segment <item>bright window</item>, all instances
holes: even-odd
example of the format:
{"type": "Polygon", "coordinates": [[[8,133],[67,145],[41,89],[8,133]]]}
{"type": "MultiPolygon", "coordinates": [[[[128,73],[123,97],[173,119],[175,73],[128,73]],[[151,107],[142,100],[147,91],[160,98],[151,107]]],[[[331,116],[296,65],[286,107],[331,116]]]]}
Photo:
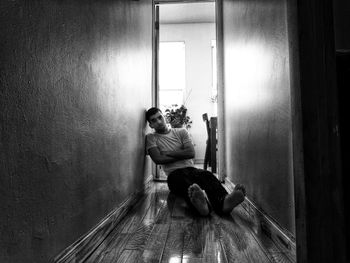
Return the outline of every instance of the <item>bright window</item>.
{"type": "Polygon", "coordinates": [[[175,104],[179,105],[183,104],[185,85],[185,42],[160,42],[159,49],[159,105],[161,109],[167,108],[175,104]]]}
{"type": "Polygon", "coordinates": [[[217,53],[216,44],[216,40],[212,40],[211,42],[212,58],[212,92],[211,99],[213,103],[213,115],[216,116],[217,116],[217,102],[218,98],[217,85],[217,64],[216,51],[217,53]]]}
{"type": "Polygon", "coordinates": [[[217,94],[217,69],[216,50],[216,40],[212,40],[211,42],[212,58],[212,81],[213,79],[212,86],[212,90],[215,95],[217,94]]]}

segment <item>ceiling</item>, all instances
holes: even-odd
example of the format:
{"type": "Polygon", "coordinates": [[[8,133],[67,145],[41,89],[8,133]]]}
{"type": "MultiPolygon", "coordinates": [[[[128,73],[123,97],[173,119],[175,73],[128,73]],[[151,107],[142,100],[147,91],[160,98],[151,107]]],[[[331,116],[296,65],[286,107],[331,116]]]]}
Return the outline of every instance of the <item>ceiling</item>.
{"type": "Polygon", "coordinates": [[[174,3],[160,4],[159,7],[159,16],[161,24],[167,24],[190,23],[215,23],[215,2],[202,2],[200,3],[184,3],[178,4],[180,3],[172,4],[174,3]]]}

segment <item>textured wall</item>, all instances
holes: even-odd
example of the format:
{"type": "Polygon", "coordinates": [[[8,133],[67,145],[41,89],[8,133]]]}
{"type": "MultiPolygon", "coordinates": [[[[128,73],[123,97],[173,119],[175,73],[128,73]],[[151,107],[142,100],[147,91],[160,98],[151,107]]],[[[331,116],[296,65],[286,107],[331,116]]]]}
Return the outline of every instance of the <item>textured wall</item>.
{"type": "Polygon", "coordinates": [[[287,30],[285,1],[269,0],[232,1],[226,0],[223,7],[224,13],[225,97],[225,115],[227,158],[227,172],[230,179],[236,183],[246,184],[249,198],[283,227],[295,234],[292,162],[290,92],[288,41],[287,30]]]}
{"type": "Polygon", "coordinates": [[[59,1],[55,0],[25,1],[3,0],[0,4],[0,158],[0,262],[45,262],[89,230],[130,194],[142,186],[145,168],[144,153],[144,110],[151,105],[151,59],[152,45],[151,22],[152,6],[150,0],[132,1],[95,1],[81,0],[59,1]]]}

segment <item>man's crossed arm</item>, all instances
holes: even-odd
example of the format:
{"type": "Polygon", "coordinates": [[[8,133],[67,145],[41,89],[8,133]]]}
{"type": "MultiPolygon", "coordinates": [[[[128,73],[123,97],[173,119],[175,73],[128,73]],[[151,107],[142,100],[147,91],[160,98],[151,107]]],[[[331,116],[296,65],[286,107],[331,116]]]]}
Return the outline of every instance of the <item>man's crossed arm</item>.
{"type": "Polygon", "coordinates": [[[165,164],[174,162],[179,160],[190,159],[194,158],[195,156],[195,152],[192,143],[188,142],[182,147],[184,148],[179,150],[173,151],[166,151],[164,152],[160,151],[158,147],[154,147],[149,149],[148,152],[151,157],[152,160],[157,164],[165,164]]]}

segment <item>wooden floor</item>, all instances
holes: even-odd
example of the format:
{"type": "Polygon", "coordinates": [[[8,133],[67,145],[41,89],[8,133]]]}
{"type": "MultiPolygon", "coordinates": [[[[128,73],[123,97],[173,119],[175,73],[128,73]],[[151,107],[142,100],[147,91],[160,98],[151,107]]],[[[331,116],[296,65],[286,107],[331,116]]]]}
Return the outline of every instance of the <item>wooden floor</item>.
{"type": "Polygon", "coordinates": [[[255,229],[247,214],[242,206],[236,207],[231,215],[226,217],[220,217],[213,213],[209,218],[200,218],[191,213],[183,200],[169,193],[166,182],[153,182],[147,192],[131,211],[91,255],[85,262],[168,262],[172,263],[179,262],[236,262],[240,263],[251,262],[290,262],[288,256],[282,251],[278,250],[272,241],[255,229]]]}

